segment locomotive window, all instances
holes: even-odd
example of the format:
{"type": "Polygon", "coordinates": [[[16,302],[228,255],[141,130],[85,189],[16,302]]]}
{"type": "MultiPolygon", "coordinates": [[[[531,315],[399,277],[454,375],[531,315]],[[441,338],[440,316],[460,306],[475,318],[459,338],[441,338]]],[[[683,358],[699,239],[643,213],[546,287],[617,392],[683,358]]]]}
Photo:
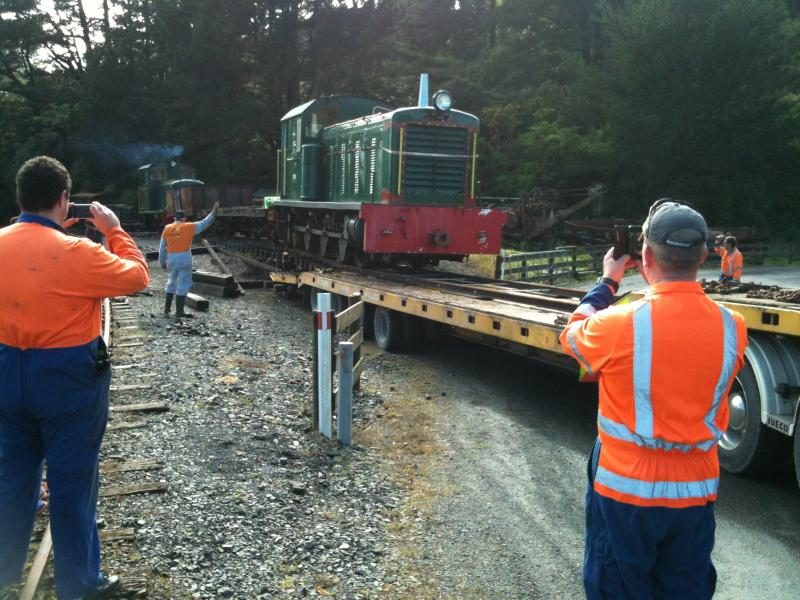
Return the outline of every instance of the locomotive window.
{"type": "Polygon", "coordinates": [[[298,117],[296,120],[296,130],[294,134],[295,135],[294,144],[295,151],[299,152],[301,150],[302,140],[302,118],[298,117]]]}

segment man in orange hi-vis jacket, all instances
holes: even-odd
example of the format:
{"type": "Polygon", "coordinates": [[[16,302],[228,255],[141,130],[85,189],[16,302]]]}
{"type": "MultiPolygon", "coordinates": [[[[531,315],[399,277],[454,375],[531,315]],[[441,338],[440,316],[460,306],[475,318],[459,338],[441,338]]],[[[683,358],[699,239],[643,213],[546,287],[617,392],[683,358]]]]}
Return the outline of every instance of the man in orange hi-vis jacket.
{"type": "Polygon", "coordinates": [[[99,450],[107,422],[110,364],[101,336],[101,299],[136,292],[149,285],[149,272],[146,260],[112,211],[97,202],[91,204],[92,223],[106,237],[108,250],[88,239],[68,236],[63,229],[75,220],[66,221],[72,180],[63,165],[50,157],[38,157],[25,162],[16,174],[17,200],[22,212],[16,223],[0,230],[0,492],[0,592],[20,578],[26,558],[39,494],[44,460],[47,464],[56,589],[59,598],[111,598],[119,586],[119,578],[101,576],[99,540],[96,524],[99,450]]]}
{"type": "Polygon", "coordinates": [[[740,282],[743,270],[743,255],[739,249],[736,237],[720,235],[716,237],[714,249],[715,253],[721,257],[721,271],[719,280],[723,282],[740,282]]]}
{"type": "Polygon", "coordinates": [[[192,284],[192,259],[191,248],[193,237],[202,232],[212,225],[220,204],[216,202],[211,211],[202,221],[195,223],[186,222],[186,215],[181,209],[175,212],[175,221],[165,227],[162,235],[159,252],[159,261],[162,267],[168,269],[168,277],[165,289],[165,302],[164,313],[166,317],[170,313],[173,297],[176,297],[176,318],[189,316],[184,313],[185,300],[192,284]]]}
{"type": "Polygon", "coordinates": [[[614,260],[613,248],[604,258],[602,279],[582,300],[560,337],[562,348],[599,381],[598,439],[591,454],[586,502],[586,542],[584,560],[584,585],[588,599],[711,598],[716,586],[716,572],[711,560],[715,526],[713,511],[719,483],[717,444],[728,424],[727,394],[737,371],[743,366],[747,335],[743,317],[706,297],[695,275],[707,255],[707,226],[702,216],[689,207],[672,201],[660,201],[653,206],[643,228],[642,260],[633,262],[628,254],[614,260]],[[624,305],[610,306],[626,268],[638,267],[649,286],[643,299],[624,305]]]}

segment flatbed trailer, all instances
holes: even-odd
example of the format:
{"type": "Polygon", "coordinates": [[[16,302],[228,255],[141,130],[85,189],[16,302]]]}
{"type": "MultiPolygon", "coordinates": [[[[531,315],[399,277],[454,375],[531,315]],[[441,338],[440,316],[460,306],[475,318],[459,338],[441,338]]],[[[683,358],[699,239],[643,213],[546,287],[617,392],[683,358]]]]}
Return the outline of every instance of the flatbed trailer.
{"type": "MultiPolygon", "coordinates": [[[[368,312],[376,342],[384,349],[392,351],[411,347],[432,326],[444,327],[456,336],[523,355],[577,372],[577,364],[562,351],[558,337],[585,292],[580,290],[435,272],[406,274],[349,272],[344,269],[300,273],[273,273],[273,281],[332,293],[347,298],[359,296],[372,308],[368,312]]],[[[800,383],[800,305],[763,299],[748,298],[743,294],[709,295],[743,316],[748,328],[749,345],[745,353],[746,364],[735,380],[728,398],[731,416],[729,428],[720,443],[720,460],[725,469],[733,473],[752,474],[781,470],[793,460],[797,479],[800,485],[800,435],[798,431],[800,383]]],[[[641,292],[618,296],[616,303],[640,299],[641,292]]]]}

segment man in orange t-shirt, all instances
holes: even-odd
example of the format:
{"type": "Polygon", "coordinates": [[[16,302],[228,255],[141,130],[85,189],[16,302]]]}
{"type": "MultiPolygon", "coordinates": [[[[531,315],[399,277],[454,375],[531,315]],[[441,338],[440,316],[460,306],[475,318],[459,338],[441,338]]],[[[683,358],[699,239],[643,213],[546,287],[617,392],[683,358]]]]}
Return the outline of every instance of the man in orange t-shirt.
{"type": "Polygon", "coordinates": [[[176,299],[176,319],[188,316],[184,311],[185,301],[192,284],[192,259],[191,248],[193,237],[202,232],[212,225],[220,204],[216,202],[211,211],[203,220],[196,223],[187,223],[185,213],[181,210],[176,211],[174,222],[166,226],[162,234],[159,251],[159,262],[162,267],[168,270],[168,277],[165,288],[165,302],[164,313],[167,317],[170,313],[173,297],[176,299]]]}
{"type": "Polygon", "coordinates": [[[15,224],[0,229],[0,452],[0,594],[20,578],[27,555],[45,459],[47,464],[56,591],[59,598],[112,598],[119,586],[119,578],[101,576],[99,538],[96,525],[96,508],[99,478],[98,455],[107,422],[110,364],[101,333],[101,299],[136,292],[149,285],[149,272],[146,260],[111,210],[97,202],[91,203],[91,223],[105,236],[108,250],[87,239],[67,235],[63,227],[75,223],[67,219],[71,178],[62,164],[50,157],[36,157],[23,164],[16,175],[17,201],[22,211],[15,224]]]}
{"type": "Polygon", "coordinates": [[[714,249],[715,253],[721,257],[721,271],[719,279],[722,282],[740,282],[743,270],[743,256],[741,252],[738,248],[737,238],[733,236],[724,236],[720,235],[716,237],[714,249]]]}
{"type": "Polygon", "coordinates": [[[742,316],[707,298],[695,275],[707,255],[707,226],[702,216],[689,207],[669,200],[654,204],[643,226],[642,263],[632,261],[627,254],[615,260],[612,249],[604,256],[602,280],[581,301],[560,338],[563,349],[599,382],[598,437],[590,461],[586,505],[586,543],[584,561],[584,586],[588,599],[691,598],[701,600],[713,597],[717,575],[711,560],[715,527],[713,508],[720,482],[717,443],[728,426],[728,392],[738,370],[743,366],[748,334],[742,316]],[[638,267],[649,286],[644,298],[624,305],[610,306],[626,268],[638,267]]]}

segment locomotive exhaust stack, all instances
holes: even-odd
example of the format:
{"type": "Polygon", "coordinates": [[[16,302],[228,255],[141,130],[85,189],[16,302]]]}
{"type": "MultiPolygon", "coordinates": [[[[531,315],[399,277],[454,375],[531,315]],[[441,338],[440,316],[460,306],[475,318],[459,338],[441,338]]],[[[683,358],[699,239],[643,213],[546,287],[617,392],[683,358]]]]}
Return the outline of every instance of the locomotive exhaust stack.
{"type": "Polygon", "coordinates": [[[426,107],[430,106],[429,99],[428,74],[425,73],[420,75],[420,81],[418,97],[418,102],[417,106],[422,107],[426,107]]]}

